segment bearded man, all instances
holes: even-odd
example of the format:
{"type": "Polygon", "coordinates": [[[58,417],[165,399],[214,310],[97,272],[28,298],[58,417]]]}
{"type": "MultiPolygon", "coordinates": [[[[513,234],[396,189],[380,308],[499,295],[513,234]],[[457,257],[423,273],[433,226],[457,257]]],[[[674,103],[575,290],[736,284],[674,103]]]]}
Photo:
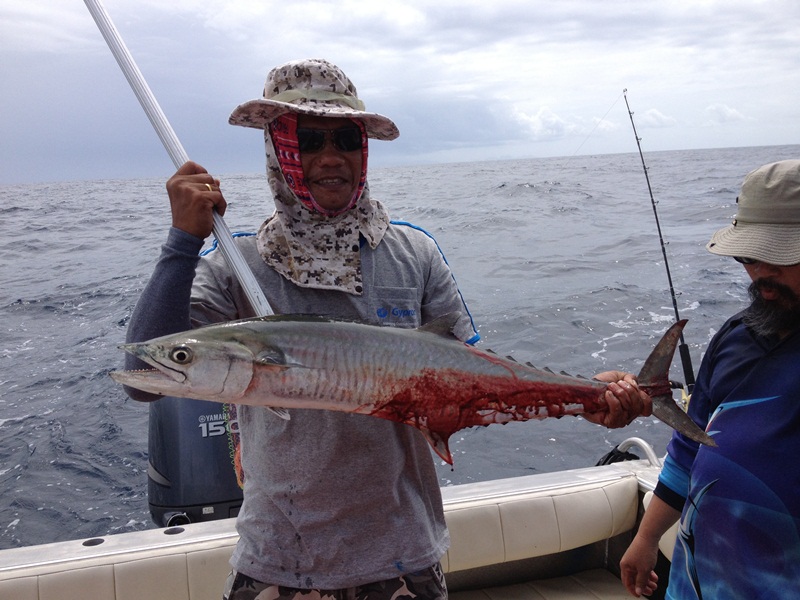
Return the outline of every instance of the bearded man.
{"type": "Polygon", "coordinates": [[[678,433],[674,433],[656,491],[638,532],[621,562],[622,581],[633,596],[650,595],[657,587],[656,563],[659,538],[681,517],[665,598],[677,599],[704,598],[748,599],[796,597],[800,578],[800,470],[796,464],[800,449],[800,232],[800,159],[767,164],[746,175],[737,203],[737,212],[733,224],[716,232],[706,246],[711,253],[732,257],[743,265],[750,279],[751,306],[728,320],[712,340],[702,362],[689,407],[689,415],[716,440],[717,448],[702,447],[678,433]]]}

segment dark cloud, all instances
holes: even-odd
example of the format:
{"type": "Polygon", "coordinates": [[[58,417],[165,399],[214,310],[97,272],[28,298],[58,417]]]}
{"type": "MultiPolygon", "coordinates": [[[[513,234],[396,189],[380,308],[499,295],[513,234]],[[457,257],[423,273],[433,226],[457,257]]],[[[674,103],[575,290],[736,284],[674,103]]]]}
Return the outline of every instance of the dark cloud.
{"type": "MultiPolygon", "coordinates": [[[[596,153],[633,151],[621,90],[628,87],[639,127],[647,135],[651,150],[681,148],[794,143],[800,132],[794,91],[800,84],[800,47],[795,41],[800,19],[800,4],[790,0],[761,3],[734,1],[647,3],[626,2],[497,0],[489,3],[351,0],[341,3],[216,0],[201,3],[185,0],[107,0],[106,6],[189,155],[216,172],[250,172],[263,170],[263,143],[258,133],[227,126],[227,114],[239,102],[259,96],[267,69],[286,60],[319,55],[338,63],[354,79],[369,109],[392,116],[402,129],[398,142],[374,145],[374,164],[571,154],[580,148],[596,153]]],[[[24,0],[7,0],[0,9],[0,70],[5,92],[0,97],[0,183],[57,179],[162,176],[173,168],[81,2],[53,0],[46,7],[24,0]]]]}

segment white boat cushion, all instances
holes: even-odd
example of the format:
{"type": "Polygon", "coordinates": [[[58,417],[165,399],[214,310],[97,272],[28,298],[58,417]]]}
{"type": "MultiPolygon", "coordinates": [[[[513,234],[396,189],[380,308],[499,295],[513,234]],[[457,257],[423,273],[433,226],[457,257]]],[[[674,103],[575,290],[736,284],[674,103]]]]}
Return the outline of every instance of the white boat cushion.
{"type": "MultiPolygon", "coordinates": [[[[596,468],[443,488],[445,512],[452,539],[451,548],[441,562],[448,573],[522,559],[548,555],[597,542],[633,528],[638,510],[638,485],[636,475],[596,468]]],[[[0,599],[41,600],[218,600],[229,568],[228,561],[237,539],[233,519],[188,525],[180,530],[153,530],[108,536],[100,544],[84,543],[80,540],[0,551],[0,599]]],[[[558,584],[544,580],[531,585],[569,589],[583,585],[578,574],[558,584]]],[[[509,585],[502,596],[487,596],[511,600],[526,589],[509,585]]],[[[527,594],[527,598],[568,598],[574,596],[527,594]]],[[[600,577],[607,586],[606,576],[600,577]]]]}
{"type": "Polygon", "coordinates": [[[542,491],[534,490],[510,498],[506,495],[463,502],[445,503],[447,522],[451,537],[451,547],[443,561],[445,572],[456,571],[521,559],[542,556],[576,548],[603,540],[631,529],[635,525],[638,507],[638,483],[636,477],[632,475],[604,481],[584,483],[542,491]]]}

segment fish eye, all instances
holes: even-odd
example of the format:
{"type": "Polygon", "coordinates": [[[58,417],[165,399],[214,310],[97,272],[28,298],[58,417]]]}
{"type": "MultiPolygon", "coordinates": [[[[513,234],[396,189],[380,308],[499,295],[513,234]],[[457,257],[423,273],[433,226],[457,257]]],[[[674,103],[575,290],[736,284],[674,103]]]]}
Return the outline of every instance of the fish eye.
{"type": "Polygon", "coordinates": [[[174,362],[178,364],[186,364],[192,361],[193,357],[193,351],[188,347],[184,346],[180,346],[173,349],[170,353],[170,359],[174,362]]]}

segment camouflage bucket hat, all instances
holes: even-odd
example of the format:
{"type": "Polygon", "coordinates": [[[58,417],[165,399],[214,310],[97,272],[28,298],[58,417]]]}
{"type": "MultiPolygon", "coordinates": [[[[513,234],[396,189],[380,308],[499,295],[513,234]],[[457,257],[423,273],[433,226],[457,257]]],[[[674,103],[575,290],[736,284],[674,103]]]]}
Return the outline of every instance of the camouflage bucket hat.
{"type": "Polygon", "coordinates": [[[775,265],[784,266],[800,263],[800,160],[786,160],[765,165],[749,173],[745,178],[737,202],[737,212],[731,225],[716,232],[706,246],[709,251],[717,255],[744,257],[775,265]]]}
{"type": "Polygon", "coordinates": [[[287,63],[271,70],[267,77],[262,98],[249,101],[236,107],[229,118],[229,124],[264,129],[271,121],[288,112],[318,116],[357,119],[364,123],[368,137],[381,140],[392,140],[398,137],[399,132],[395,124],[388,118],[382,115],[365,111],[364,103],[358,98],[356,88],[343,71],[331,63],[321,59],[306,59],[287,63]]]}

